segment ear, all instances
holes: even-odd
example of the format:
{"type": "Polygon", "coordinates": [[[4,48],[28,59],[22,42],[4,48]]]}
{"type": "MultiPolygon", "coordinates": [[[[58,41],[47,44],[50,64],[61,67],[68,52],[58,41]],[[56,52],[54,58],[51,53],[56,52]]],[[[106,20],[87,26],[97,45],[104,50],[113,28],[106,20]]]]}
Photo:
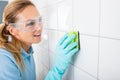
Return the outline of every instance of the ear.
{"type": "Polygon", "coordinates": [[[17,38],[19,37],[18,32],[19,34],[19,31],[13,27],[11,26],[7,26],[7,30],[8,30],[10,34],[17,38]]]}

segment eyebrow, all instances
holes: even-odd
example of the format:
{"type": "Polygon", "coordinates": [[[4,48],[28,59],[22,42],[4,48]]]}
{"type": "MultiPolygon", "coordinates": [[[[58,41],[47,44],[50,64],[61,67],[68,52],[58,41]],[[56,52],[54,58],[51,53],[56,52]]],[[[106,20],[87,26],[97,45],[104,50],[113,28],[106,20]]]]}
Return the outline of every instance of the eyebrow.
{"type": "MultiPolygon", "coordinates": [[[[26,22],[31,21],[37,18],[38,17],[42,17],[40,16],[40,15],[33,18],[21,21],[20,20],[20,24],[22,22],[26,22]]],[[[19,17],[18,19],[18,24],[19,22],[19,17]]],[[[17,23],[17,22],[16,21],[16,23],[17,23]]]]}
{"type": "Polygon", "coordinates": [[[42,16],[38,16],[27,20],[24,21],[30,21],[35,19],[39,17],[40,17],[42,16]]]}

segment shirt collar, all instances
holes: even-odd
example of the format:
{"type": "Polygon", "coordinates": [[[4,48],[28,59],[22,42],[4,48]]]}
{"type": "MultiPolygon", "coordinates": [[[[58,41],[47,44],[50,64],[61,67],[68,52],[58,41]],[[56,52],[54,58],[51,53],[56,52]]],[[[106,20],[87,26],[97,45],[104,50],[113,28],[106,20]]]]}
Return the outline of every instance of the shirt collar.
{"type": "Polygon", "coordinates": [[[32,47],[31,46],[28,50],[28,52],[26,52],[23,48],[21,49],[22,53],[23,60],[24,59],[25,59],[31,56],[34,52],[32,47]]]}

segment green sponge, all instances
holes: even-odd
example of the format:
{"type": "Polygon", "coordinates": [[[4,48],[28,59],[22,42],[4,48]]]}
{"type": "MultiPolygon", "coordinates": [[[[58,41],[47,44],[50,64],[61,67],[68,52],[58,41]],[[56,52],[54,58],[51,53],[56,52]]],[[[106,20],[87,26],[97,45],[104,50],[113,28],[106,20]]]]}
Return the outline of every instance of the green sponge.
{"type": "Polygon", "coordinates": [[[74,42],[77,42],[79,44],[76,46],[79,50],[80,48],[80,43],[79,36],[79,32],[77,31],[71,31],[67,33],[69,34],[67,35],[72,36],[70,35],[75,34],[77,36],[75,38],[70,44],[74,42]]]}

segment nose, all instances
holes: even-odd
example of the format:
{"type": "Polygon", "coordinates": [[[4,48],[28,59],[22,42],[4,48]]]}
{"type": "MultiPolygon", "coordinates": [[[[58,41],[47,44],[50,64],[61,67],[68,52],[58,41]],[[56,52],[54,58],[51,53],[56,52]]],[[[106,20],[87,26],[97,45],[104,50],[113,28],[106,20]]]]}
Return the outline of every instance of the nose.
{"type": "Polygon", "coordinates": [[[43,27],[42,23],[38,23],[38,25],[37,23],[34,29],[36,31],[40,31],[42,28],[43,27]]]}

